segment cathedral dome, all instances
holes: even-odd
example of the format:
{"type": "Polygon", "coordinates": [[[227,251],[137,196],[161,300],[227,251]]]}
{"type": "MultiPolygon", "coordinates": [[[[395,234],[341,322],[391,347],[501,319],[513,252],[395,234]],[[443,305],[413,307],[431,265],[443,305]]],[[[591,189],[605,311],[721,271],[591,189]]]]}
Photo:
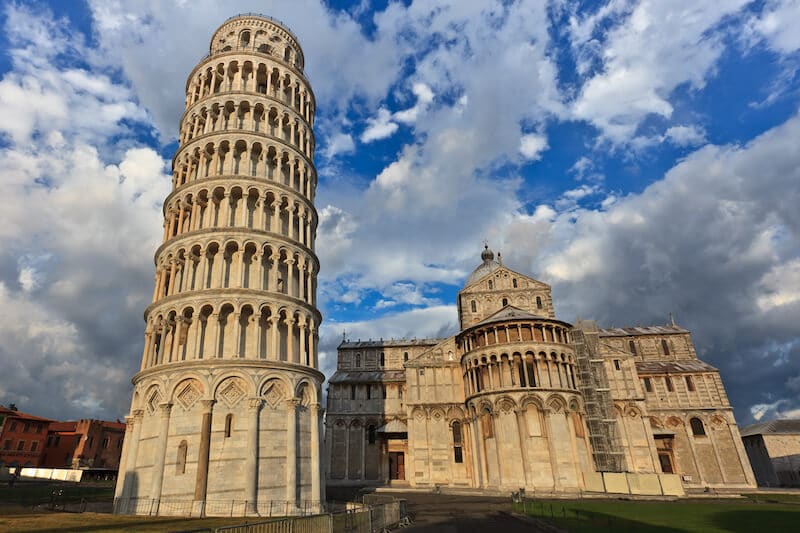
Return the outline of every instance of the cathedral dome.
{"type": "Polygon", "coordinates": [[[500,267],[500,263],[494,260],[494,252],[488,248],[486,244],[481,255],[482,262],[471,274],[464,285],[465,287],[471,285],[488,274],[492,273],[500,267]]]}

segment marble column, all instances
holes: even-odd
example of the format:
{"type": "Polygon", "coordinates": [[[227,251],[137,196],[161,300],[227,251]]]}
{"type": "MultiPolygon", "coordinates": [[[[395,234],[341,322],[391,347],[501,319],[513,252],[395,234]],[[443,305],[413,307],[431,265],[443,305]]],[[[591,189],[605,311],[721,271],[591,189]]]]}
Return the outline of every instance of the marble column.
{"type": "Polygon", "coordinates": [[[205,502],[207,493],[208,471],[209,463],[212,419],[213,407],[215,400],[201,400],[202,406],[202,416],[196,478],[194,496],[195,510],[194,514],[202,516],[205,514],[205,502]]]}
{"type": "Polygon", "coordinates": [[[250,398],[248,406],[249,423],[248,432],[248,440],[245,461],[245,484],[244,497],[247,505],[246,512],[247,515],[258,515],[257,495],[258,473],[259,441],[259,417],[260,411],[263,401],[261,398],[250,398]]]}
{"type": "Polygon", "coordinates": [[[311,443],[311,472],[312,476],[311,485],[311,495],[312,505],[321,505],[322,500],[320,472],[320,442],[319,437],[320,431],[320,420],[319,413],[320,405],[317,403],[311,403],[309,411],[310,415],[311,443]]]}
{"type": "Polygon", "coordinates": [[[299,402],[296,398],[292,398],[286,401],[287,411],[287,434],[286,457],[286,477],[285,498],[289,507],[293,509],[297,506],[296,495],[297,473],[296,466],[297,448],[296,443],[297,409],[299,402]]]}
{"type": "Polygon", "coordinates": [[[172,405],[171,403],[162,403],[160,406],[160,420],[156,447],[155,460],[152,471],[153,473],[151,480],[150,497],[155,506],[155,513],[151,507],[151,514],[157,515],[162,489],[169,429],[169,425],[172,405]]]}

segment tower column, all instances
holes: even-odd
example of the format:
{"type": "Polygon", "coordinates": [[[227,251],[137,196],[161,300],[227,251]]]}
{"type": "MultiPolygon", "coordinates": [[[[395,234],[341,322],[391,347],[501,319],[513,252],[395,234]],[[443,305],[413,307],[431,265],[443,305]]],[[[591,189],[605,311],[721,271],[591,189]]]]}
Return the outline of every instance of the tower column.
{"type": "Polygon", "coordinates": [[[202,408],[202,415],[196,477],[194,495],[194,502],[193,515],[198,516],[205,516],[205,503],[207,491],[209,458],[210,452],[211,429],[214,400],[201,400],[202,408]]]}
{"type": "Polygon", "coordinates": [[[313,506],[318,506],[322,503],[321,486],[320,451],[319,431],[321,420],[319,414],[320,405],[317,403],[312,403],[309,408],[310,419],[311,441],[310,445],[311,447],[311,498],[313,506]]]}
{"type": "Polygon", "coordinates": [[[259,420],[260,410],[264,401],[260,398],[250,398],[248,405],[249,425],[248,430],[247,447],[245,459],[245,488],[244,497],[247,503],[246,514],[258,514],[257,497],[258,471],[259,443],[259,420]]]}
{"type": "Polygon", "coordinates": [[[158,437],[156,448],[155,462],[153,466],[153,474],[151,482],[150,497],[155,510],[151,506],[151,514],[157,515],[160,502],[163,480],[165,459],[169,428],[170,417],[172,405],[171,403],[163,403],[159,405],[160,411],[160,419],[158,437]]]}
{"type": "Polygon", "coordinates": [[[285,498],[291,509],[295,509],[297,504],[296,497],[296,462],[297,456],[296,449],[297,407],[299,402],[296,398],[292,398],[286,401],[287,411],[286,477],[285,498]]]}

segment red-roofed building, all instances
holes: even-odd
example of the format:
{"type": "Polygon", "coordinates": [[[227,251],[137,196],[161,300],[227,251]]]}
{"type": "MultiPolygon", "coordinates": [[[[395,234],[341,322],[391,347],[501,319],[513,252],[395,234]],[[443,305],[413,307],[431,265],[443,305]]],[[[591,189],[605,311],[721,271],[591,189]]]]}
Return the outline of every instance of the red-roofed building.
{"type": "Polygon", "coordinates": [[[27,414],[0,406],[0,465],[9,466],[20,466],[35,467],[40,466],[41,456],[48,433],[48,427],[53,421],[48,419],[27,414]]]}
{"type": "Polygon", "coordinates": [[[43,452],[41,465],[45,467],[83,469],[87,468],[96,469],[118,469],[125,429],[125,423],[86,419],[76,421],[51,423],[47,436],[47,442],[43,452]]]}

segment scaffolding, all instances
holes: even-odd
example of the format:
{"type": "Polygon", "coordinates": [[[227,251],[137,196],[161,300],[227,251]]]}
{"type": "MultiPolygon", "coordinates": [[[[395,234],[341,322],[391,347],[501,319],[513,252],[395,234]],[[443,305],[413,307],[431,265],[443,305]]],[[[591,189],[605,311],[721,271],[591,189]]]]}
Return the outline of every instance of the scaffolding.
{"type": "Polygon", "coordinates": [[[613,414],[613,405],[609,383],[603,359],[598,350],[599,334],[595,321],[579,321],[571,332],[576,352],[576,359],[585,406],[588,434],[596,469],[600,472],[626,472],[625,456],[620,442],[616,419],[613,414]]]}

